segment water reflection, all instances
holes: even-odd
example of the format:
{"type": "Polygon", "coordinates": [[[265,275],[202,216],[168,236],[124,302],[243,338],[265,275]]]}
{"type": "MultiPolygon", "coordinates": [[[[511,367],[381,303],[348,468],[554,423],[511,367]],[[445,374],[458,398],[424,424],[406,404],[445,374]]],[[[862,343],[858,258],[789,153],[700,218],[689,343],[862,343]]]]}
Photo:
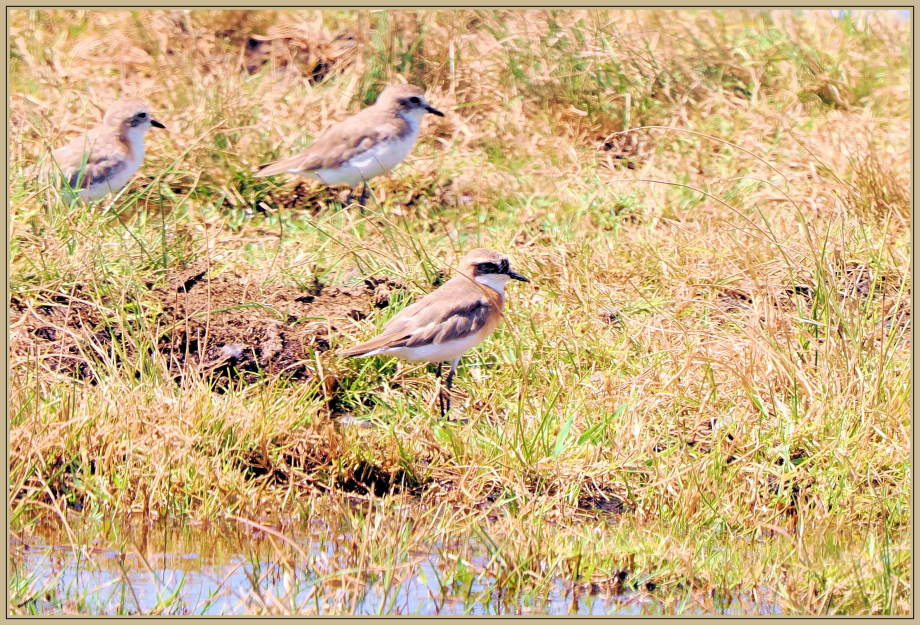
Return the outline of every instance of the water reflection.
{"type": "Polygon", "coordinates": [[[458,545],[435,543],[430,551],[408,550],[387,567],[357,567],[345,552],[362,549],[347,532],[331,531],[319,521],[293,526],[234,523],[198,524],[164,522],[151,523],[139,521],[122,525],[70,527],[79,549],[73,549],[65,531],[53,523],[36,523],[10,538],[11,589],[18,588],[19,610],[43,614],[265,614],[546,614],[623,615],[688,613],[775,614],[779,610],[764,589],[728,598],[687,596],[684,600],[663,602],[643,582],[638,591],[623,584],[626,574],[572,586],[571,582],[556,577],[523,592],[502,592],[493,577],[479,573],[487,568],[488,549],[473,537],[462,551],[453,551],[458,545]]]}

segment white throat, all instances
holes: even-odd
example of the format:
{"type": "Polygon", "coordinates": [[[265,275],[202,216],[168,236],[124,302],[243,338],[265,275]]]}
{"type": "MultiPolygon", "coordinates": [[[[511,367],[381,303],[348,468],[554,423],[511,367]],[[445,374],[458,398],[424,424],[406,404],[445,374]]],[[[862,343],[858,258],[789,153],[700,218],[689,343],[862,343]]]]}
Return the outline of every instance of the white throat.
{"type": "Polygon", "coordinates": [[[413,134],[418,135],[420,128],[420,123],[421,119],[428,111],[423,108],[412,108],[412,109],[401,111],[397,114],[401,117],[408,123],[413,134]]]}
{"type": "Polygon", "coordinates": [[[498,293],[504,299],[504,289],[510,278],[507,274],[484,274],[475,277],[475,281],[492,289],[498,293]]]}
{"type": "Polygon", "coordinates": [[[143,124],[139,126],[128,128],[126,135],[132,151],[132,156],[135,161],[143,161],[145,154],[144,140],[146,132],[151,128],[151,124],[143,124]]]}

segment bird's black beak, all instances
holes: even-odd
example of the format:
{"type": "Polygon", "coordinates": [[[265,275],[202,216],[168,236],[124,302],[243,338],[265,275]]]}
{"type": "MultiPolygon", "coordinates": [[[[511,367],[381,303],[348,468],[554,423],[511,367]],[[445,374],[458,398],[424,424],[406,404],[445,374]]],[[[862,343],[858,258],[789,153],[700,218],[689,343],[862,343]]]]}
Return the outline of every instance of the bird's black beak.
{"type": "Polygon", "coordinates": [[[530,280],[522,275],[515,272],[515,271],[508,269],[507,275],[512,279],[524,282],[530,282],[530,280]]]}
{"type": "Polygon", "coordinates": [[[429,105],[426,108],[427,112],[444,118],[444,114],[438,110],[429,105]]]}
{"type": "Polygon", "coordinates": [[[158,128],[165,129],[165,125],[158,121],[151,119],[150,121],[152,126],[158,128]]]}

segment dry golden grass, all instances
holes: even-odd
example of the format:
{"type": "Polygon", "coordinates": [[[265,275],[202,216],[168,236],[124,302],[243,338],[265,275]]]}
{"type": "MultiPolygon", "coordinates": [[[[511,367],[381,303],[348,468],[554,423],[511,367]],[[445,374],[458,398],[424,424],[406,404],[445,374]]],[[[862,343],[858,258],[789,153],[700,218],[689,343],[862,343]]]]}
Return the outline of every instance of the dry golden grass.
{"type": "MultiPolygon", "coordinates": [[[[767,592],[780,611],[798,613],[907,613],[910,608],[910,357],[909,24],[881,14],[838,21],[820,13],[526,11],[386,12],[246,11],[12,11],[11,16],[11,299],[10,499],[16,531],[79,506],[84,517],[323,519],[330,528],[345,519],[364,534],[341,569],[405,566],[407,551],[446,541],[456,584],[465,583],[464,540],[485,535],[490,557],[476,572],[494,590],[539,594],[557,578],[588,585],[628,569],[634,587],[653,579],[665,613],[679,611],[683,594],[767,592]],[[506,251],[532,284],[511,289],[503,327],[462,362],[454,403],[458,421],[437,420],[436,381],[424,367],[396,366],[387,359],[344,361],[335,350],[368,337],[400,307],[429,290],[466,250],[482,244],[506,251]],[[252,178],[253,167],[306,145],[328,126],[373,101],[386,82],[423,84],[446,118],[426,121],[414,154],[388,177],[372,182],[375,200],[363,216],[309,182],[252,178]],[[62,206],[51,189],[35,189],[16,171],[100,119],[108,102],[125,95],[147,100],[169,131],[148,135],[147,159],[133,187],[100,212],[62,206]],[[180,337],[192,321],[214,337],[233,326],[254,346],[303,329],[293,381],[271,370],[256,384],[217,380],[201,335],[180,337]],[[317,284],[357,287],[360,314],[323,313],[294,323],[280,305],[317,284]],[[212,275],[187,290],[206,303],[202,318],[170,312],[170,300],[155,294],[198,267],[212,275]],[[217,284],[236,284],[246,308],[218,309],[217,284]],[[358,497],[361,513],[341,512],[358,497]]],[[[356,606],[323,580],[330,603],[313,611],[349,611],[356,606]]],[[[245,611],[272,613],[309,611],[250,598],[245,611]]]]}

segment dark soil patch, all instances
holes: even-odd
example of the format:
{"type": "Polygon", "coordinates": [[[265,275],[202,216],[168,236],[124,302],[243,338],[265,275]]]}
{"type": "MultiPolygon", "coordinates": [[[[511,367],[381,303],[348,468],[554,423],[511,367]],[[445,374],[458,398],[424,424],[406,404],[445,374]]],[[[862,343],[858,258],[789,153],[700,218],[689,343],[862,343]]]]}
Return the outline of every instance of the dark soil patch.
{"type": "Polygon", "coordinates": [[[298,210],[309,210],[311,215],[316,216],[320,211],[319,209],[321,200],[329,201],[333,197],[329,189],[321,185],[310,184],[299,180],[296,185],[286,195],[284,191],[279,191],[276,197],[272,196],[276,204],[287,209],[298,210]]]}
{"type": "Polygon", "coordinates": [[[606,577],[598,577],[588,581],[574,583],[574,590],[578,595],[583,598],[591,596],[608,595],[615,593],[622,592],[623,588],[623,584],[629,577],[628,571],[619,571],[613,575],[606,577]]]}
{"type": "Polygon", "coordinates": [[[785,298],[779,302],[794,307],[794,298],[797,296],[802,297],[804,302],[807,306],[811,306],[813,304],[815,297],[815,291],[813,287],[808,285],[803,284],[801,285],[796,285],[784,289],[781,294],[785,298]]]}
{"type": "Polygon", "coordinates": [[[886,275],[881,275],[864,265],[856,263],[848,263],[835,270],[835,276],[839,284],[841,297],[846,298],[857,298],[864,301],[871,296],[879,296],[893,281],[895,287],[897,282],[886,275]]]}
{"type": "Polygon", "coordinates": [[[412,490],[419,486],[410,475],[401,469],[390,472],[363,460],[355,468],[344,475],[339,476],[335,481],[335,487],[342,491],[351,493],[366,494],[372,493],[376,497],[380,497],[401,492],[405,489],[412,490]]]}
{"type": "Polygon", "coordinates": [[[499,518],[505,514],[506,510],[506,506],[496,506],[495,503],[501,494],[498,492],[493,492],[488,494],[474,505],[475,508],[479,510],[487,513],[487,519],[491,522],[495,522],[499,520],[499,518]]]}
{"type": "Polygon", "coordinates": [[[909,340],[910,336],[911,311],[910,302],[910,290],[908,289],[900,302],[890,307],[891,312],[887,314],[882,322],[883,328],[888,329],[894,328],[906,330],[904,337],[909,340]]]}
{"type": "Polygon", "coordinates": [[[163,307],[162,320],[170,329],[159,338],[158,349],[167,359],[170,370],[178,377],[193,369],[211,378],[241,377],[248,384],[262,377],[280,375],[296,380],[308,378],[306,360],[312,360],[312,352],[325,352],[331,347],[331,335],[352,320],[364,319],[371,311],[372,285],[361,283],[346,287],[325,287],[317,284],[308,292],[281,286],[265,288],[243,282],[239,277],[225,274],[209,278],[207,272],[197,267],[175,277],[164,286],[153,289],[151,293],[163,307]]]}
{"type": "Polygon", "coordinates": [[[604,307],[598,314],[599,319],[606,324],[616,327],[622,327],[623,323],[623,318],[621,312],[615,307],[604,307]]]}
{"type": "Polygon", "coordinates": [[[282,285],[261,286],[227,272],[209,278],[206,267],[198,265],[172,275],[164,286],[158,286],[138,296],[135,305],[152,306],[159,312],[147,325],[158,330],[139,336],[134,329],[127,338],[112,304],[95,304],[94,297],[78,285],[68,295],[54,294],[47,301],[27,303],[11,296],[11,356],[31,356],[19,362],[39,360],[41,367],[94,383],[94,366],[104,362],[131,369],[137,356],[137,345],[154,345],[177,382],[190,373],[216,381],[215,388],[223,388],[230,380],[251,383],[267,377],[282,376],[293,381],[310,378],[309,364],[315,362],[315,353],[329,350],[335,336],[353,321],[367,317],[374,308],[387,306],[391,289],[401,287],[397,280],[375,277],[354,285],[334,287],[315,284],[308,290],[282,285]]]}
{"type": "Polygon", "coordinates": [[[248,479],[264,480],[276,485],[288,485],[292,479],[299,485],[315,484],[317,473],[329,468],[331,459],[326,449],[314,435],[308,439],[294,442],[275,440],[263,447],[255,448],[243,452],[237,461],[237,466],[242,469],[248,479]],[[271,451],[280,447],[284,450],[276,454],[271,451]]]}
{"type": "Polygon", "coordinates": [[[742,291],[734,289],[723,289],[717,296],[717,300],[721,308],[727,312],[734,312],[748,310],[753,304],[753,300],[751,296],[742,291]]]}
{"type": "Polygon", "coordinates": [[[626,513],[628,509],[624,501],[613,495],[608,493],[599,493],[595,495],[589,495],[580,497],[578,503],[578,507],[583,510],[617,514],[626,513]]]}
{"type": "MultiPolygon", "coordinates": [[[[58,501],[62,501],[68,508],[78,512],[83,510],[86,494],[84,489],[78,487],[76,476],[83,474],[83,467],[80,460],[73,458],[66,460],[62,454],[53,456],[42,472],[44,478],[33,476],[28,479],[15,493],[11,492],[12,501],[36,501],[54,506],[58,501]]],[[[89,469],[92,474],[96,473],[96,462],[91,459],[89,469]]]]}
{"type": "Polygon", "coordinates": [[[799,513],[801,506],[807,502],[810,498],[809,486],[814,482],[814,478],[808,477],[803,481],[793,480],[789,483],[785,483],[779,478],[773,475],[768,475],[766,485],[768,493],[778,502],[785,500],[785,493],[788,492],[788,502],[782,510],[783,513],[789,515],[795,515],[799,513]]]}
{"type": "Polygon", "coordinates": [[[243,46],[242,57],[243,68],[251,75],[260,71],[268,64],[277,72],[293,71],[306,78],[309,83],[314,84],[320,83],[335,72],[350,67],[354,62],[358,44],[354,34],[349,31],[344,31],[333,37],[327,32],[287,26],[270,27],[267,35],[251,34],[243,46]]]}
{"type": "MultiPolygon", "coordinates": [[[[315,217],[330,208],[334,207],[336,203],[341,207],[347,206],[351,200],[357,201],[358,194],[350,195],[353,190],[349,188],[330,188],[322,184],[309,181],[297,180],[292,188],[288,183],[280,186],[266,196],[266,202],[271,205],[285,208],[293,211],[305,213],[315,217]]],[[[225,198],[224,205],[229,207],[234,205],[225,198]]],[[[265,212],[263,208],[256,208],[260,212],[265,212]]]]}
{"type": "Polygon", "coordinates": [[[608,167],[615,170],[625,168],[633,170],[647,159],[649,152],[646,138],[635,132],[624,133],[617,132],[600,139],[599,151],[606,152],[608,157],[607,162],[608,167]]]}
{"type": "Polygon", "coordinates": [[[81,287],[77,284],[68,295],[56,293],[50,295],[42,301],[25,301],[14,295],[10,296],[9,312],[11,341],[9,351],[14,366],[22,360],[15,357],[27,356],[33,367],[37,358],[42,368],[86,381],[96,381],[90,361],[109,351],[106,346],[111,343],[112,330],[105,322],[102,310],[88,301],[81,287]]]}

